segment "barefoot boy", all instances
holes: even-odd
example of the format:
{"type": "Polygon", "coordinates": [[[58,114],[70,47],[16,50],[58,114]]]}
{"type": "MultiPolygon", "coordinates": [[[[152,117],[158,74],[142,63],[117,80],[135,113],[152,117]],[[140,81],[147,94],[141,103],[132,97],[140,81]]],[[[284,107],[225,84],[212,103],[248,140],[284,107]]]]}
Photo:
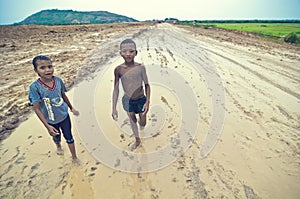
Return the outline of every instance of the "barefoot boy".
{"type": "Polygon", "coordinates": [[[33,104],[33,108],[35,112],[48,131],[57,147],[58,154],[62,154],[61,141],[61,137],[60,128],[62,131],[62,133],[68,144],[69,149],[72,155],[73,160],[76,161],[78,160],[76,154],[73,137],[71,131],[71,123],[70,118],[68,112],[68,106],[75,116],[79,115],[78,111],[74,109],[65,93],[67,91],[63,82],[59,77],[53,76],[54,70],[52,63],[49,57],[41,55],[40,56],[36,56],[33,60],[34,71],[38,74],[39,78],[33,82],[30,86],[29,91],[29,101],[33,104]]]}
{"type": "Polygon", "coordinates": [[[115,68],[114,73],[114,86],[112,104],[112,116],[115,121],[118,117],[118,113],[116,109],[117,101],[119,93],[119,80],[121,79],[122,84],[124,92],[124,96],[122,98],[122,104],[124,109],[127,113],[130,120],[132,131],[135,137],[135,143],[129,148],[133,149],[137,148],[141,142],[137,125],[137,121],[136,114],[140,115],[139,116],[139,124],[142,129],[146,124],[146,115],[149,109],[150,95],[150,88],[145,68],[144,66],[140,64],[135,62],[134,59],[137,54],[136,45],[134,41],[130,39],[126,39],[120,43],[120,53],[123,58],[125,62],[115,68]],[[143,82],[145,87],[145,92],[144,94],[143,82]]]}

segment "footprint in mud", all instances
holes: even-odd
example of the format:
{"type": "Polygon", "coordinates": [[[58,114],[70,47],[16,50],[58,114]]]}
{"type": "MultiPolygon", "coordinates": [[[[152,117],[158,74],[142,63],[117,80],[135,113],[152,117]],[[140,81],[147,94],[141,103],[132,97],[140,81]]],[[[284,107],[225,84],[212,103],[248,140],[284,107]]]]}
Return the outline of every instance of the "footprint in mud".
{"type": "Polygon", "coordinates": [[[146,128],[141,130],[140,133],[141,138],[152,138],[157,136],[162,133],[162,129],[164,128],[166,120],[166,112],[162,106],[155,105],[153,106],[152,106],[150,110],[150,114],[148,118],[149,122],[146,127],[146,128]]]}
{"type": "Polygon", "coordinates": [[[116,161],[114,165],[114,167],[116,167],[120,166],[120,159],[116,159],[116,161]]]}
{"type": "MultiPolygon", "coordinates": [[[[74,166],[76,167],[72,167],[70,172],[69,173],[68,179],[64,182],[64,188],[68,185],[70,186],[73,198],[93,198],[93,190],[92,190],[89,177],[91,177],[95,175],[95,173],[93,172],[89,174],[88,173],[88,178],[85,174],[83,170],[82,166],[74,166]]],[[[94,171],[95,171],[97,167],[92,167],[91,170],[94,171]]]]}
{"type": "Polygon", "coordinates": [[[92,173],[88,174],[89,177],[91,177],[97,174],[94,173],[98,168],[94,166],[95,167],[91,167],[91,169],[92,173]]]}
{"type": "Polygon", "coordinates": [[[91,167],[91,171],[93,171],[97,170],[97,167],[91,167]]]}
{"type": "Polygon", "coordinates": [[[23,160],[27,159],[23,156],[19,157],[15,162],[17,164],[23,163],[24,161],[23,160]]]}
{"type": "Polygon", "coordinates": [[[212,176],[213,175],[213,171],[211,169],[207,169],[207,174],[208,172],[209,176],[212,176]]]}
{"type": "Polygon", "coordinates": [[[246,185],[244,185],[244,189],[245,195],[247,199],[261,199],[261,197],[260,197],[256,194],[252,188],[246,185]]]}
{"type": "Polygon", "coordinates": [[[174,127],[174,124],[172,123],[166,128],[170,128],[174,127]]]}
{"type": "Polygon", "coordinates": [[[150,119],[152,123],[152,126],[156,126],[155,125],[157,121],[157,116],[155,114],[151,114],[150,119]]]}
{"type": "Polygon", "coordinates": [[[37,174],[32,175],[32,173],[40,167],[40,164],[38,163],[34,164],[36,165],[31,166],[31,168],[28,174],[28,177],[31,179],[35,178],[37,175],[37,174]]]}
{"type": "Polygon", "coordinates": [[[8,152],[8,149],[7,149],[1,154],[3,155],[8,152]]]}
{"type": "Polygon", "coordinates": [[[167,100],[164,96],[161,96],[161,101],[166,104],[169,109],[171,110],[172,113],[173,111],[173,109],[169,104],[167,100]]]}
{"type": "Polygon", "coordinates": [[[125,141],[126,141],[125,135],[123,134],[124,133],[120,134],[120,140],[119,140],[121,143],[125,141]]]}

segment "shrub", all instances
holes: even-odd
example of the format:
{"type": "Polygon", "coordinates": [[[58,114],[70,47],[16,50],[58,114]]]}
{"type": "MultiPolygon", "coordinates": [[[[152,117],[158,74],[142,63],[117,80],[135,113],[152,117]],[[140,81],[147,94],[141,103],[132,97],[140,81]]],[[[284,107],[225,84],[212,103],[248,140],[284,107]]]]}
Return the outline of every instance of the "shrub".
{"type": "Polygon", "coordinates": [[[292,43],[300,43],[299,39],[296,33],[292,32],[293,33],[289,33],[284,39],[285,42],[292,43]]]}

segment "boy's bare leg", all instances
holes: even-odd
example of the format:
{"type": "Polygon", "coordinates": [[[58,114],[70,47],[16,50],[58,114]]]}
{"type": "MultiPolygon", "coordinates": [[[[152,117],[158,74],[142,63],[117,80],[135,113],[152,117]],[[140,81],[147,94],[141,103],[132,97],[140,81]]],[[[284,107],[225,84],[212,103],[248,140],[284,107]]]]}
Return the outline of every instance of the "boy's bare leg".
{"type": "Polygon", "coordinates": [[[71,144],[68,144],[69,149],[71,153],[73,161],[74,160],[78,159],[77,158],[75,147],[74,143],[69,143],[71,144]]]}
{"type": "Polygon", "coordinates": [[[139,114],[139,118],[140,120],[139,121],[140,129],[144,129],[144,128],[146,125],[146,114],[140,113],[139,114]]]}
{"type": "Polygon", "coordinates": [[[136,113],[130,112],[128,114],[130,121],[131,127],[136,140],[132,147],[132,149],[134,149],[138,147],[140,145],[141,141],[139,135],[137,123],[137,120],[135,114],[136,113]]]}

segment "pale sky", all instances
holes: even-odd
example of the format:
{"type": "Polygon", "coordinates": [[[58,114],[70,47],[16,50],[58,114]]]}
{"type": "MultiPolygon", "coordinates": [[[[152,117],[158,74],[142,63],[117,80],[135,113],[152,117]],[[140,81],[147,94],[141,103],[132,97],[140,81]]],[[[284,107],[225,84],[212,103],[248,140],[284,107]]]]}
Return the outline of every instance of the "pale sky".
{"type": "Polygon", "coordinates": [[[39,11],[46,9],[70,9],[80,11],[107,11],[140,20],[164,19],[168,17],[178,18],[179,20],[208,19],[300,19],[300,0],[171,0],[98,0],[0,0],[0,25],[12,24],[23,20],[27,17],[39,11]]]}

